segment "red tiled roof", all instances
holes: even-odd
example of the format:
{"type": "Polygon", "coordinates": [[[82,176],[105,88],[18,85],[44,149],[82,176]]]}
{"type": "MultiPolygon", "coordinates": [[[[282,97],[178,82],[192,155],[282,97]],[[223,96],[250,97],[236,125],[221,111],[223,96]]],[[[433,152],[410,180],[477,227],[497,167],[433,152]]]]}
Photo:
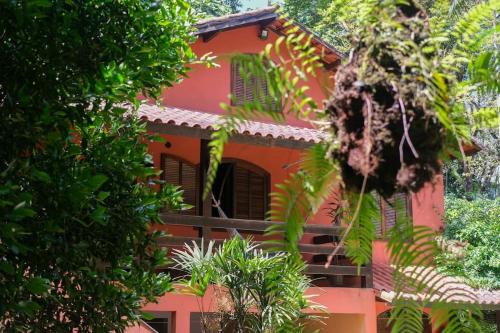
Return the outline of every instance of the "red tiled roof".
{"type": "MultiPolygon", "coordinates": [[[[473,303],[490,308],[500,309],[500,290],[490,290],[473,288],[458,277],[445,276],[432,267],[410,267],[403,272],[410,279],[419,276],[425,276],[426,285],[432,285],[433,289],[437,290],[436,295],[430,298],[426,295],[416,295],[406,291],[402,296],[414,299],[425,300],[431,302],[441,300],[454,303],[473,303]]],[[[392,280],[393,268],[385,265],[373,265],[373,285],[376,290],[380,292],[380,297],[390,303],[396,296],[394,289],[392,280]]]]}
{"type": "Polygon", "coordinates": [[[373,286],[375,290],[382,291],[391,291],[394,289],[392,279],[393,270],[390,266],[384,265],[375,265],[375,263],[372,267],[373,279],[373,286]]]}
{"type": "MultiPolygon", "coordinates": [[[[150,122],[168,124],[208,130],[213,130],[215,125],[221,120],[221,115],[178,108],[143,104],[139,107],[138,114],[139,118],[150,122]]],[[[246,121],[240,128],[238,132],[245,135],[268,137],[276,139],[283,139],[315,143],[320,142],[323,135],[319,130],[309,128],[253,121],[246,121]]]]}

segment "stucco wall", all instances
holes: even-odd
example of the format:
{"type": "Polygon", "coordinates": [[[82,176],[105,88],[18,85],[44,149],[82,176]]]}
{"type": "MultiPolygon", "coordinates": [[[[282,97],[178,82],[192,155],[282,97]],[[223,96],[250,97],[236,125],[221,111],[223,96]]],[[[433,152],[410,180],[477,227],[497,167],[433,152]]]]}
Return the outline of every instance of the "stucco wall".
{"type": "Polygon", "coordinates": [[[325,316],[324,314],[318,313],[317,315],[321,317],[321,321],[312,321],[307,324],[305,332],[338,333],[366,333],[365,317],[364,315],[356,314],[332,314],[325,316]]]}
{"type": "MultiPolygon", "coordinates": [[[[313,301],[324,306],[324,312],[321,313],[329,318],[333,321],[338,319],[340,324],[332,324],[322,328],[321,332],[368,333],[376,333],[376,328],[375,299],[372,290],[367,289],[345,288],[309,288],[308,295],[312,296],[313,301]],[[339,330],[331,331],[330,328],[336,328],[345,327],[351,329],[345,331],[339,330]]],[[[189,333],[190,315],[193,312],[211,312],[216,311],[217,307],[216,300],[221,296],[217,296],[213,288],[210,288],[204,297],[198,299],[193,296],[185,295],[174,293],[170,293],[160,298],[157,304],[152,303],[148,304],[144,307],[144,311],[169,311],[173,312],[173,319],[176,328],[175,333],[189,333]]],[[[309,312],[316,314],[318,310],[309,312]]]]}

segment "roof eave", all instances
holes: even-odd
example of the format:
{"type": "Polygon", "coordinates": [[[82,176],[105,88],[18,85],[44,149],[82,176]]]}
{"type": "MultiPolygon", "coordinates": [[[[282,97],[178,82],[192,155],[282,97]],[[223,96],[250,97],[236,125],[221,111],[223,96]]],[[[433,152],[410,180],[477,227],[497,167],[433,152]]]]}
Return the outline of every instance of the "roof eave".
{"type": "MultiPolygon", "coordinates": [[[[257,10],[220,17],[216,17],[200,21],[194,26],[197,28],[195,35],[203,38],[204,41],[208,41],[220,32],[231,30],[247,26],[256,25],[261,25],[262,27],[266,27],[277,21],[288,21],[287,19],[278,15],[278,6],[273,6],[257,10]]],[[[321,38],[316,34],[301,24],[293,21],[290,27],[296,27],[312,37],[316,43],[333,54],[339,59],[343,58],[345,55],[339,51],[332,45],[321,38]]],[[[280,32],[286,34],[285,30],[281,28],[280,32]]]]}
{"type": "Polygon", "coordinates": [[[213,32],[218,31],[224,31],[238,28],[251,25],[255,25],[263,22],[276,20],[278,16],[276,12],[272,12],[270,13],[265,13],[258,15],[253,15],[246,17],[244,16],[240,17],[236,17],[233,19],[229,19],[225,21],[213,20],[215,21],[206,21],[195,25],[196,29],[195,35],[199,36],[204,34],[213,32]]]}

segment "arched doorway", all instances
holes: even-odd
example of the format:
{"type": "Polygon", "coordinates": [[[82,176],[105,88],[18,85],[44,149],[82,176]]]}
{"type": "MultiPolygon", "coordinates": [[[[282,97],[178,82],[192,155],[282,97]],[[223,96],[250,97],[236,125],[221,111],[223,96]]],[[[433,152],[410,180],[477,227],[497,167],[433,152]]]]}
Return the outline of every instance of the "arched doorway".
{"type": "MultiPolygon", "coordinates": [[[[212,192],[216,201],[220,202],[220,207],[226,216],[230,218],[258,220],[264,220],[268,209],[270,178],[268,173],[263,169],[255,165],[245,161],[237,159],[223,159],[221,164],[218,169],[216,177],[212,188],[212,192]]],[[[212,212],[212,216],[220,216],[221,214],[217,207],[213,207],[212,212]]]]}

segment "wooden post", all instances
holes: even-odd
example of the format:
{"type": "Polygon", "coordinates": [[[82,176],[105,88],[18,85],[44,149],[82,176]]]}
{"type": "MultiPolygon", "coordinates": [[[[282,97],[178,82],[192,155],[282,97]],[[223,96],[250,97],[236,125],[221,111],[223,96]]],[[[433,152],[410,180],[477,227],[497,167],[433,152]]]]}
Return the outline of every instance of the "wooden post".
{"type": "Polygon", "coordinates": [[[496,310],[495,314],[496,316],[496,320],[497,332],[500,332],[500,310],[496,310]]]}
{"type": "MultiPolygon", "coordinates": [[[[209,149],[208,144],[210,140],[202,139],[200,141],[200,161],[199,168],[200,172],[199,181],[199,210],[198,215],[206,217],[211,217],[212,213],[211,197],[209,195],[203,200],[203,194],[205,187],[207,178],[207,174],[209,165],[209,149]]],[[[209,241],[211,237],[210,227],[204,225],[200,231],[200,237],[203,237],[205,246],[207,246],[209,241]]]]}
{"type": "Polygon", "coordinates": [[[370,261],[370,263],[366,265],[367,270],[367,274],[365,276],[365,283],[364,287],[367,288],[373,288],[373,273],[372,264],[370,261]]]}

